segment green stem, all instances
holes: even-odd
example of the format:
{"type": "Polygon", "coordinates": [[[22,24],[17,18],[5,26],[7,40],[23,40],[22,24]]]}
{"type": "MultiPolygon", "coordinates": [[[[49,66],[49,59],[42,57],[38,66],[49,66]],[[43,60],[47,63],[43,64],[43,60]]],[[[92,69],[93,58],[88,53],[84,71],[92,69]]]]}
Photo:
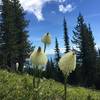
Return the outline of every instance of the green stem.
{"type": "Polygon", "coordinates": [[[38,78],[37,85],[37,89],[39,87],[40,83],[41,72],[38,68],[38,78]]]}
{"type": "Polygon", "coordinates": [[[35,76],[33,74],[33,88],[35,88],[35,76]]]}
{"type": "Polygon", "coordinates": [[[33,71],[33,88],[35,88],[35,73],[37,72],[33,71]]]}
{"type": "Polygon", "coordinates": [[[44,43],[44,53],[46,50],[46,43],[44,43]]]}
{"type": "Polygon", "coordinates": [[[64,93],[65,91],[64,95],[64,97],[65,95],[64,100],[67,100],[67,73],[65,76],[64,89],[64,93]]]}

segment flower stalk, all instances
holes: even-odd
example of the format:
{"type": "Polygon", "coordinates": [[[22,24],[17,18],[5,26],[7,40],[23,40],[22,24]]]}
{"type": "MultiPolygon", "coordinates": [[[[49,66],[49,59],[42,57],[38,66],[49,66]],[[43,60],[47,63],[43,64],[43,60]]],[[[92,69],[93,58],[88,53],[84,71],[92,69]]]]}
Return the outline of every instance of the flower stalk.
{"type": "Polygon", "coordinates": [[[44,43],[44,53],[46,50],[46,43],[44,43]]]}
{"type": "Polygon", "coordinates": [[[32,52],[31,57],[30,55],[30,59],[33,65],[34,65],[33,78],[33,93],[35,93],[35,99],[33,96],[33,99],[38,100],[39,94],[39,88],[40,82],[41,72],[43,67],[41,67],[47,64],[47,57],[45,53],[46,49],[46,46],[51,44],[51,37],[49,33],[48,33],[44,35],[41,40],[44,44],[44,50],[42,51],[41,47],[38,47],[38,49],[32,52]],[[36,80],[37,75],[38,77],[36,80]]]}
{"type": "Polygon", "coordinates": [[[64,75],[64,80],[65,78],[64,83],[64,100],[67,100],[67,80],[68,76],[71,72],[75,70],[76,66],[76,55],[74,51],[71,51],[69,52],[64,55],[63,55],[59,61],[59,67],[61,71],[62,71],[64,75]]]}
{"type": "Polygon", "coordinates": [[[67,100],[67,73],[64,77],[64,93],[65,91],[64,96],[64,100],[67,100]]]}
{"type": "Polygon", "coordinates": [[[41,74],[42,66],[47,64],[47,57],[44,52],[41,48],[42,47],[38,47],[38,49],[34,51],[33,52],[30,57],[32,63],[34,68],[33,75],[33,93],[35,93],[35,95],[34,99],[37,100],[38,100],[39,94],[39,90],[40,80],[41,74]],[[39,76],[38,77],[38,78],[35,77],[39,76]]]}

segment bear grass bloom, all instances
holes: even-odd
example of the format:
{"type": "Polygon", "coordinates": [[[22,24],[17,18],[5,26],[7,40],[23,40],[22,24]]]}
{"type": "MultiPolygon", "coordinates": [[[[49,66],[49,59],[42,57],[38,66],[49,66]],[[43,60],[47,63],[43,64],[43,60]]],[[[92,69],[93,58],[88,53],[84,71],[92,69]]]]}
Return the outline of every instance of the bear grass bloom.
{"type": "Polygon", "coordinates": [[[59,67],[61,71],[65,74],[70,75],[68,74],[75,70],[76,66],[76,54],[72,51],[71,51],[69,52],[62,56],[62,57],[59,62],[59,67]]]}
{"type": "Polygon", "coordinates": [[[48,45],[51,44],[51,38],[50,33],[48,33],[44,35],[41,40],[44,44],[48,45]]]}
{"type": "Polygon", "coordinates": [[[47,56],[46,55],[41,48],[40,46],[39,48],[32,53],[30,57],[32,64],[38,66],[42,65],[46,65],[47,63],[47,56]]]}
{"type": "Polygon", "coordinates": [[[18,61],[17,63],[16,61],[16,71],[18,71],[19,65],[18,61]]]}
{"type": "Polygon", "coordinates": [[[65,80],[64,81],[64,92],[65,90],[64,94],[65,98],[64,96],[64,100],[67,100],[67,80],[68,76],[71,72],[75,70],[76,66],[76,55],[74,51],[71,51],[62,56],[58,64],[59,64],[59,67],[62,72],[63,72],[65,80]]]}

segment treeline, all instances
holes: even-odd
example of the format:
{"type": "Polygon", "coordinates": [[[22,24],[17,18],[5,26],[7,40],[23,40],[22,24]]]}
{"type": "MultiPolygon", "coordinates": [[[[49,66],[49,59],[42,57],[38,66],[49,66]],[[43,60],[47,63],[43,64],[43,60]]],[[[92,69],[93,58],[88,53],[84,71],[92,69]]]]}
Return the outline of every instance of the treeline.
{"type": "MultiPolygon", "coordinates": [[[[90,24],[88,25],[84,20],[83,16],[80,13],[79,16],[77,18],[77,23],[73,31],[73,36],[71,41],[73,45],[76,48],[72,48],[76,51],[77,55],[77,67],[75,71],[71,73],[68,79],[69,84],[75,85],[79,85],[87,87],[91,87],[95,88],[100,89],[100,84],[99,86],[100,80],[100,49],[95,48],[96,44],[94,40],[93,33],[90,24]]],[[[46,77],[49,78],[53,78],[58,81],[63,82],[63,77],[62,73],[59,68],[58,65],[59,60],[61,56],[60,50],[59,48],[59,44],[57,38],[55,38],[55,59],[50,61],[48,61],[48,63],[46,67],[46,77]]],[[[63,38],[64,42],[65,52],[63,53],[67,53],[71,48],[70,49],[69,37],[66,19],[64,18],[63,26],[64,30],[63,38]]]]}
{"type": "Polygon", "coordinates": [[[19,4],[19,0],[2,0],[1,11],[2,11],[0,16],[1,20],[0,27],[0,67],[9,69],[10,70],[16,70],[16,63],[18,62],[20,67],[19,68],[18,70],[22,72],[24,63],[27,56],[31,49],[31,45],[28,39],[28,33],[27,35],[28,31],[26,30],[27,24],[28,26],[28,22],[25,18],[25,13],[20,3],[19,4]]]}

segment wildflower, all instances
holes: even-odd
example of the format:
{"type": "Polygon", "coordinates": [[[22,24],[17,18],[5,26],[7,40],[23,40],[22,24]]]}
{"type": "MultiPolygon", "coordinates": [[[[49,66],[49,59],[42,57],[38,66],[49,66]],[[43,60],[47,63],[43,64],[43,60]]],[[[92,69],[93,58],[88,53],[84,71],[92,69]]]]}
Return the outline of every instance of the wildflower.
{"type": "Polygon", "coordinates": [[[62,71],[64,75],[65,80],[64,81],[64,97],[65,95],[64,100],[66,100],[67,96],[67,80],[68,76],[71,72],[75,70],[76,66],[76,54],[72,51],[69,52],[62,56],[62,57],[59,62],[59,66],[62,71]]]}
{"type": "Polygon", "coordinates": [[[63,73],[69,75],[69,73],[70,73],[75,70],[76,66],[76,54],[72,51],[69,52],[62,56],[62,57],[59,62],[59,66],[63,73]]]}
{"type": "Polygon", "coordinates": [[[41,41],[45,44],[47,44],[47,45],[51,44],[51,38],[50,33],[48,33],[43,36],[41,41]]]}
{"type": "Polygon", "coordinates": [[[18,61],[17,63],[16,61],[16,69],[18,72],[19,65],[18,61]]]}
{"type": "Polygon", "coordinates": [[[43,93],[42,92],[39,93],[42,97],[43,93]]]}
{"type": "Polygon", "coordinates": [[[37,66],[42,65],[46,65],[47,61],[47,57],[43,51],[42,50],[40,46],[39,48],[32,53],[30,57],[32,64],[37,66]]]}

